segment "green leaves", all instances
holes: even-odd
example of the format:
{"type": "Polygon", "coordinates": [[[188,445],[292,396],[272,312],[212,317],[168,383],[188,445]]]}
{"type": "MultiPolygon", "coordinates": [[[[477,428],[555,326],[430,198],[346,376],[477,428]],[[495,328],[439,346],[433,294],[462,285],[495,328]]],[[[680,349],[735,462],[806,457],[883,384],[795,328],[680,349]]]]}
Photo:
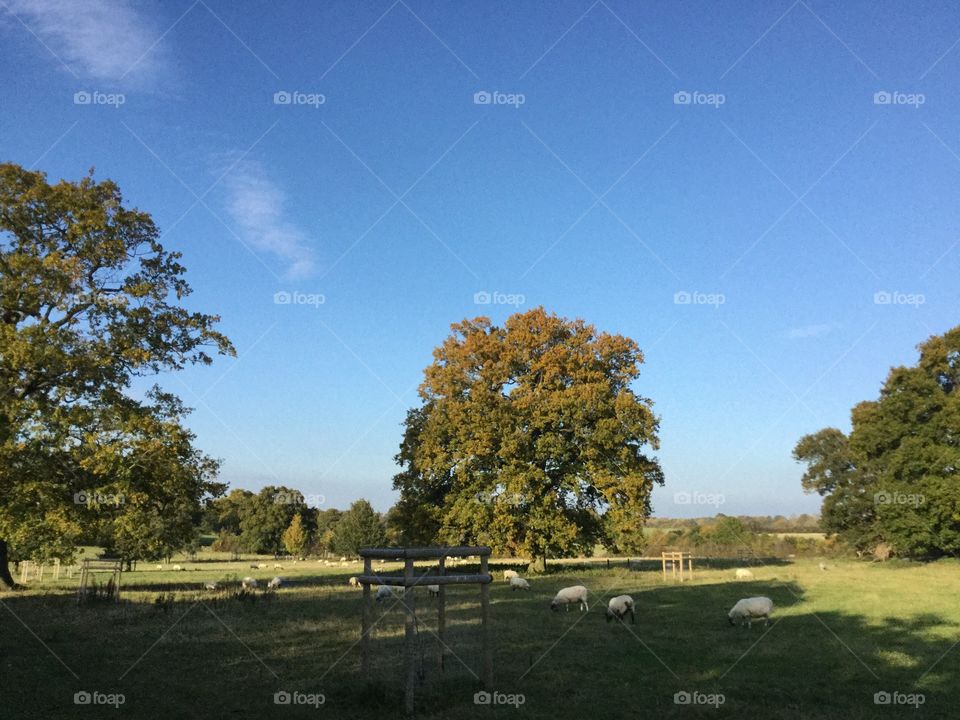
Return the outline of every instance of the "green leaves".
{"type": "Polygon", "coordinates": [[[650,400],[637,395],[631,388],[644,358],[633,340],[599,332],[581,320],[566,320],[539,308],[510,316],[502,328],[481,317],[452,325],[452,334],[434,352],[434,361],[425,371],[420,393],[423,405],[408,412],[405,435],[397,459],[404,469],[394,479],[394,487],[402,492],[396,518],[409,536],[432,533],[432,540],[446,542],[481,542],[502,550],[540,558],[591,550],[596,541],[631,549],[642,545],[642,523],[649,513],[649,495],[653,484],[664,482],[658,462],[644,453],[658,447],[658,422],[650,400]]]}

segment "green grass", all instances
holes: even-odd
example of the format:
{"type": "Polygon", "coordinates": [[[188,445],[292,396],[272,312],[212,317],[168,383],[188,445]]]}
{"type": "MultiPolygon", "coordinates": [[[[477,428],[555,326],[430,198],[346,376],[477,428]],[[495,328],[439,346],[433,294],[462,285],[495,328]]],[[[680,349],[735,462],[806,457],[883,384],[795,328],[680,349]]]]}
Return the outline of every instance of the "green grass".
{"type": "MultiPolygon", "coordinates": [[[[500,580],[491,590],[496,690],[525,695],[521,709],[473,705],[481,667],[477,587],[455,587],[448,592],[448,657],[443,671],[438,667],[435,603],[418,595],[423,678],[417,697],[418,717],[427,718],[641,718],[785,718],[864,720],[882,717],[957,717],[960,661],[960,565],[952,560],[929,564],[828,561],[829,571],[819,571],[816,559],[753,568],[755,581],[734,582],[732,569],[697,569],[694,583],[664,585],[657,571],[559,565],[545,577],[531,577],[532,592],[513,592],[500,580]],[[739,597],[768,594],[778,605],[771,628],[731,628],[725,613],[739,597]],[[585,583],[591,590],[591,612],[550,612],[546,606],[558,587],[585,583]],[[636,626],[604,623],[605,597],[625,592],[633,594],[639,610],[636,626]],[[874,705],[874,692],[924,693],[926,702],[918,709],[874,705]],[[720,708],[674,704],[675,692],[723,693],[720,708]]],[[[0,718],[301,718],[372,718],[387,714],[402,716],[403,616],[400,607],[375,606],[379,621],[373,641],[375,683],[359,677],[360,592],[344,584],[361,566],[327,567],[313,560],[274,571],[272,559],[265,570],[251,570],[248,562],[180,562],[186,571],[157,570],[149,563],[124,576],[124,603],[111,607],[77,608],[72,592],[77,580],[45,581],[24,591],[0,595],[0,657],[3,686],[0,718]],[[198,590],[204,581],[251,575],[265,582],[276,573],[295,581],[267,603],[212,599],[198,590]],[[126,701],[118,713],[111,708],[74,706],[73,694],[81,690],[124,694],[126,701]],[[272,696],[280,690],[325,694],[326,702],[320,709],[275,705],[272,696]],[[177,600],[167,613],[153,606],[157,594],[173,591],[177,600]]]]}

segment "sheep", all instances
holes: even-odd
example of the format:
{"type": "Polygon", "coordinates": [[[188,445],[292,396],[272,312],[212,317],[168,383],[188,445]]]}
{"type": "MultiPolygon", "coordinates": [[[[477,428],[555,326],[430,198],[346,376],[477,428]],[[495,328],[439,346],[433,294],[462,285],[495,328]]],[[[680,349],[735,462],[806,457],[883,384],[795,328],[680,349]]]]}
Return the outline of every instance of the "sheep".
{"type": "Polygon", "coordinates": [[[341,563],[343,563],[347,561],[347,558],[345,557],[341,557],[340,560],[341,563]]]}
{"type": "Polygon", "coordinates": [[[430,597],[438,597],[440,593],[440,585],[427,585],[426,588],[430,597]]]}
{"type": "Polygon", "coordinates": [[[622,622],[628,612],[631,617],[631,623],[635,625],[634,599],[628,595],[620,595],[609,600],[606,612],[606,619],[608,623],[613,619],[617,619],[622,622]]]}
{"type": "Polygon", "coordinates": [[[769,598],[762,596],[740,599],[728,613],[728,619],[730,624],[734,626],[746,620],[748,627],[752,627],[752,619],[758,619],[763,618],[765,622],[764,627],[768,624],[770,615],[774,608],[773,602],[769,598]]]}
{"type": "Polygon", "coordinates": [[[518,576],[511,578],[509,584],[512,590],[530,590],[530,586],[528,581],[521,577],[518,576]]]}
{"type": "Polygon", "coordinates": [[[375,599],[378,602],[394,597],[402,597],[405,591],[401,588],[395,589],[389,586],[383,585],[378,587],[377,593],[375,599]]]}
{"type": "Polygon", "coordinates": [[[257,566],[258,569],[264,569],[267,567],[266,563],[259,563],[257,566]]]}
{"type": "Polygon", "coordinates": [[[274,589],[278,588],[283,584],[284,580],[280,576],[276,576],[270,580],[267,586],[270,589],[274,589]]]}
{"type": "Polygon", "coordinates": [[[163,565],[157,565],[156,568],[156,570],[163,570],[163,565]]]}
{"type": "Polygon", "coordinates": [[[251,563],[249,567],[251,568],[249,569],[259,569],[259,565],[256,563],[251,563]]]}
{"type": "Polygon", "coordinates": [[[208,582],[204,584],[204,589],[210,591],[215,591],[219,590],[219,585],[215,582],[208,582]]]}
{"type": "Polygon", "coordinates": [[[242,587],[245,589],[256,588],[258,585],[257,580],[249,576],[244,578],[241,582],[242,587]]]}
{"type": "Polygon", "coordinates": [[[361,583],[359,582],[358,578],[354,576],[355,577],[350,577],[348,580],[348,584],[352,587],[357,588],[361,587],[361,583]]]}
{"type": "Polygon", "coordinates": [[[179,565],[174,565],[172,568],[173,571],[181,571],[184,569],[179,565]]]}
{"type": "Polygon", "coordinates": [[[819,562],[819,569],[822,571],[826,571],[829,569],[827,564],[823,562],[819,562]]]}
{"type": "Polygon", "coordinates": [[[278,563],[274,564],[274,569],[284,569],[282,565],[278,563]]]}
{"type": "Polygon", "coordinates": [[[513,570],[504,570],[503,573],[503,579],[508,582],[514,578],[519,577],[519,573],[513,570]]]}
{"type": "Polygon", "coordinates": [[[735,571],[735,576],[737,580],[753,580],[754,576],[752,572],[748,569],[744,568],[740,568],[735,571]]]}
{"type": "Polygon", "coordinates": [[[585,610],[589,612],[589,607],[587,601],[587,595],[588,591],[586,587],[581,585],[562,588],[550,603],[550,607],[552,611],[557,611],[560,605],[565,605],[568,612],[570,604],[577,603],[581,612],[585,610]]]}

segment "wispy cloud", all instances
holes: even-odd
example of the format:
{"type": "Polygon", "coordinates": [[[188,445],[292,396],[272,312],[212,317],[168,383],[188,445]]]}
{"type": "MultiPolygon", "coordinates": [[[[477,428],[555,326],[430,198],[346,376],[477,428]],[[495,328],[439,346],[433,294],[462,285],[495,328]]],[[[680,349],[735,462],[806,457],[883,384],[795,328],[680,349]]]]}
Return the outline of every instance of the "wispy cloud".
{"type": "Polygon", "coordinates": [[[789,339],[805,339],[824,335],[829,333],[837,327],[835,323],[825,323],[821,324],[813,324],[789,329],[784,335],[789,339]]]}
{"type": "Polygon", "coordinates": [[[42,45],[73,74],[80,78],[109,82],[127,81],[142,82],[153,80],[164,64],[158,41],[163,33],[163,28],[134,3],[124,0],[4,0],[3,4],[42,45]]]}
{"type": "Polygon", "coordinates": [[[245,160],[231,170],[224,181],[227,192],[227,210],[239,233],[252,248],[272,254],[290,264],[285,274],[292,279],[310,275],[316,268],[314,254],[308,244],[305,232],[288,218],[287,197],[281,188],[271,179],[263,166],[254,160],[245,160]]]}

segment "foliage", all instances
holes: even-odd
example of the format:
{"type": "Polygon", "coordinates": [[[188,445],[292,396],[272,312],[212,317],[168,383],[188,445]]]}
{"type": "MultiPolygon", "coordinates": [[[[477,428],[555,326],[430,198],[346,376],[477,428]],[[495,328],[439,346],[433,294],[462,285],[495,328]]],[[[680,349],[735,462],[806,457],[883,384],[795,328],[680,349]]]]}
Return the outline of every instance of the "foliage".
{"type": "Polygon", "coordinates": [[[354,502],[338,521],[333,529],[332,548],[336,553],[345,555],[356,556],[360,548],[367,546],[382,546],[386,538],[384,522],[367,500],[361,499],[354,502]]]}
{"type": "Polygon", "coordinates": [[[297,556],[301,555],[309,539],[303,523],[303,519],[301,514],[297,513],[293,518],[289,526],[284,532],[282,536],[282,541],[285,548],[289,554],[297,556]]]}
{"type": "Polygon", "coordinates": [[[280,554],[283,548],[283,535],[297,514],[301,514],[301,520],[305,525],[305,531],[309,533],[314,527],[313,517],[316,511],[306,506],[303,495],[299,491],[281,486],[266,486],[258,494],[249,496],[240,509],[240,524],[242,545],[249,551],[263,553],[280,554]]]}
{"type": "Polygon", "coordinates": [[[631,390],[644,357],[634,342],[622,336],[599,332],[581,320],[566,320],[539,308],[509,317],[502,328],[483,317],[454,324],[451,335],[434,352],[434,361],[426,370],[420,393],[422,405],[409,411],[397,460],[403,469],[393,480],[401,495],[390,522],[409,543],[490,544],[498,551],[524,555],[537,559],[589,552],[598,541],[615,550],[636,551],[643,546],[642,526],[650,511],[650,493],[654,483],[663,483],[661,467],[645,450],[658,448],[658,419],[653,413],[652,402],[631,390]]]}
{"type": "Polygon", "coordinates": [[[852,428],[849,436],[835,428],[827,428],[801,438],[794,451],[794,458],[808,466],[802,480],[804,489],[824,496],[822,513],[824,526],[863,551],[884,543],[902,556],[917,557],[960,554],[960,393],[960,326],[940,336],[933,336],[919,346],[919,361],[916,366],[892,368],[877,400],[859,403],[851,412],[852,428]]]}

